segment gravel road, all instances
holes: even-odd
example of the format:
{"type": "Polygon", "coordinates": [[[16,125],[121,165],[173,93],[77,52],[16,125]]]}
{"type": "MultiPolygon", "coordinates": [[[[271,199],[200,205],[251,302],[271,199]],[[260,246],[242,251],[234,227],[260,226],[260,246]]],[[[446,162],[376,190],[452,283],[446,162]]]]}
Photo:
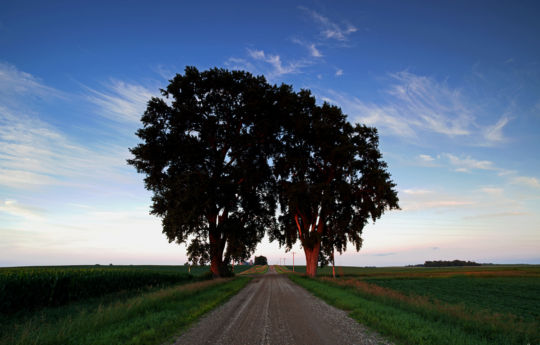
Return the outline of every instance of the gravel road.
{"type": "Polygon", "coordinates": [[[375,333],[369,332],[366,328],[347,316],[345,312],[328,305],[291,281],[284,275],[275,273],[272,266],[267,273],[254,279],[241,291],[226,303],[208,314],[191,328],[176,341],[174,345],[201,344],[245,345],[252,344],[271,345],[308,344],[312,345],[333,344],[391,344],[375,333]]]}

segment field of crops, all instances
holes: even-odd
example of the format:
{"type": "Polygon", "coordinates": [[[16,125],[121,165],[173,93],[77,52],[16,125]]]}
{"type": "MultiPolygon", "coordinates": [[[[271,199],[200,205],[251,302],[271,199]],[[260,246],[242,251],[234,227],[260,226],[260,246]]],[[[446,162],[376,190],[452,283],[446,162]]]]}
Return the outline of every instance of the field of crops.
{"type": "MultiPolygon", "coordinates": [[[[401,344],[540,344],[540,266],[502,266],[493,266],[438,268],[370,268],[336,267],[337,279],[330,278],[332,268],[324,268],[318,272],[323,276],[314,280],[299,276],[290,276],[293,280],[335,306],[351,311],[351,316],[401,344]]],[[[306,268],[296,266],[295,271],[301,271],[306,268]]]]}
{"type": "MultiPolygon", "coordinates": [[[[34,267],[0,268],[0,313],[9,314],[37,309],[42,307],[63,305],[75,301],[126,290],[134,290],[147,287],[156,287],[182,283],[209,278],[209,266],[194,267],[190,269],[186,266],[64,266],[62,267],[34,267]]],[[[242,271],[244,267],[236,267],[236,272],[242,271]]]]}
{"type": "Polygon", "coordinates": [[[57,307],[44,308],[31,313],[8,315],[0,314],[0,345],[95,345],[128,344],[136,345],[169,344],[185,329],[205,313],[213,309],[241,290],[251,279],[247,277],[236,277],[225,279],[213,279],[146,290],[128,291],[80,301],[57,307]]]}

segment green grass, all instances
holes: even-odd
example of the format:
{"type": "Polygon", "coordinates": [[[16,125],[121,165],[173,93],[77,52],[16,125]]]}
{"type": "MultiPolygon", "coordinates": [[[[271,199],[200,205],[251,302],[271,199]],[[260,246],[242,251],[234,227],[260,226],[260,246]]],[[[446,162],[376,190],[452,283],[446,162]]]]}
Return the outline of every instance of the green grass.
{"type": "Polygon", "coordinates": [[[36,313],[8,317],[4,316],[0,317],[0,344],[24,345],[29,344],[75,344],[79,345],[92,344],[160,344],[170,341],[191,323],[207,312],[234,295],[248,283],[249,278],[240,277],[232,279],[204,281],[134,294],[133,292],[117,295],[112,299],[108,296],[55,308],[46,308],[36,313]]]}
{"type": "MultiPolygon", "coordinates": [[[[326,277],[314,279],[296,275],[288,275],[291,279],[316,295],[339,308],[348,310],[353,318],[401,344],[540,344],[540,279],[538,266],[484,266],[484,268],[436,268],[432,269],[418,268],[348,268],[342,278],[333,279],[326,277]]],[[[323,275],[327,275],[323,268],[323,275]]]]}
{"type": "Polygon", "coordinates": [[[268,270],[269,266],[267,265],[255,265],[250,268],[239,273],[239,275],[252,275],[265,274],[268,270]]]}

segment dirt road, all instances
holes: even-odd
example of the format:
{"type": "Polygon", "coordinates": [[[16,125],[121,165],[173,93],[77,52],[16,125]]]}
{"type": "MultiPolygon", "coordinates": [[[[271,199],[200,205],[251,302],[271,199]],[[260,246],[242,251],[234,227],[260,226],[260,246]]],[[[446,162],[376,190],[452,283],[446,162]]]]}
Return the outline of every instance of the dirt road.
{"type": "Polygon", "coordinates": [[[196,324],[177,340],[176,345],[212,344],[235,345],[261,344],[265,345],[306,344],[314,345],[325,344],[391,344],[375,334],[369,332],[362,326],[350,318],[342,311],[328,305],[321,300],[313,296],[304,289],[291,282],[286,276],[276,273],[271,266],[267,274],[257,277],[238,294],[225,304],[210,313],[196,324]]]}

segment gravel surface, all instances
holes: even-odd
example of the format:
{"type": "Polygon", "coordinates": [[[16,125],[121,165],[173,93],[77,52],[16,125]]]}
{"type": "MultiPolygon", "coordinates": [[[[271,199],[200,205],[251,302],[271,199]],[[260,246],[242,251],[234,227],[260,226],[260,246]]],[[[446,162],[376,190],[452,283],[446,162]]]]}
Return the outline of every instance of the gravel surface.
{"type": "Polygon", "coordinates": [[[175,345],[192,344],[209,344],[237,345],[260,344],[266,345],[305,344],[315,345],[324,344],[392,344],[373,332],[372,333],[352,319],[343,311],[328,305],[291,281],[284,275],[276,273],[271,266],[267,274],[255,278],[245,288],[226,303],[208,314],[191,328],[176,341],[175,345]]]}

